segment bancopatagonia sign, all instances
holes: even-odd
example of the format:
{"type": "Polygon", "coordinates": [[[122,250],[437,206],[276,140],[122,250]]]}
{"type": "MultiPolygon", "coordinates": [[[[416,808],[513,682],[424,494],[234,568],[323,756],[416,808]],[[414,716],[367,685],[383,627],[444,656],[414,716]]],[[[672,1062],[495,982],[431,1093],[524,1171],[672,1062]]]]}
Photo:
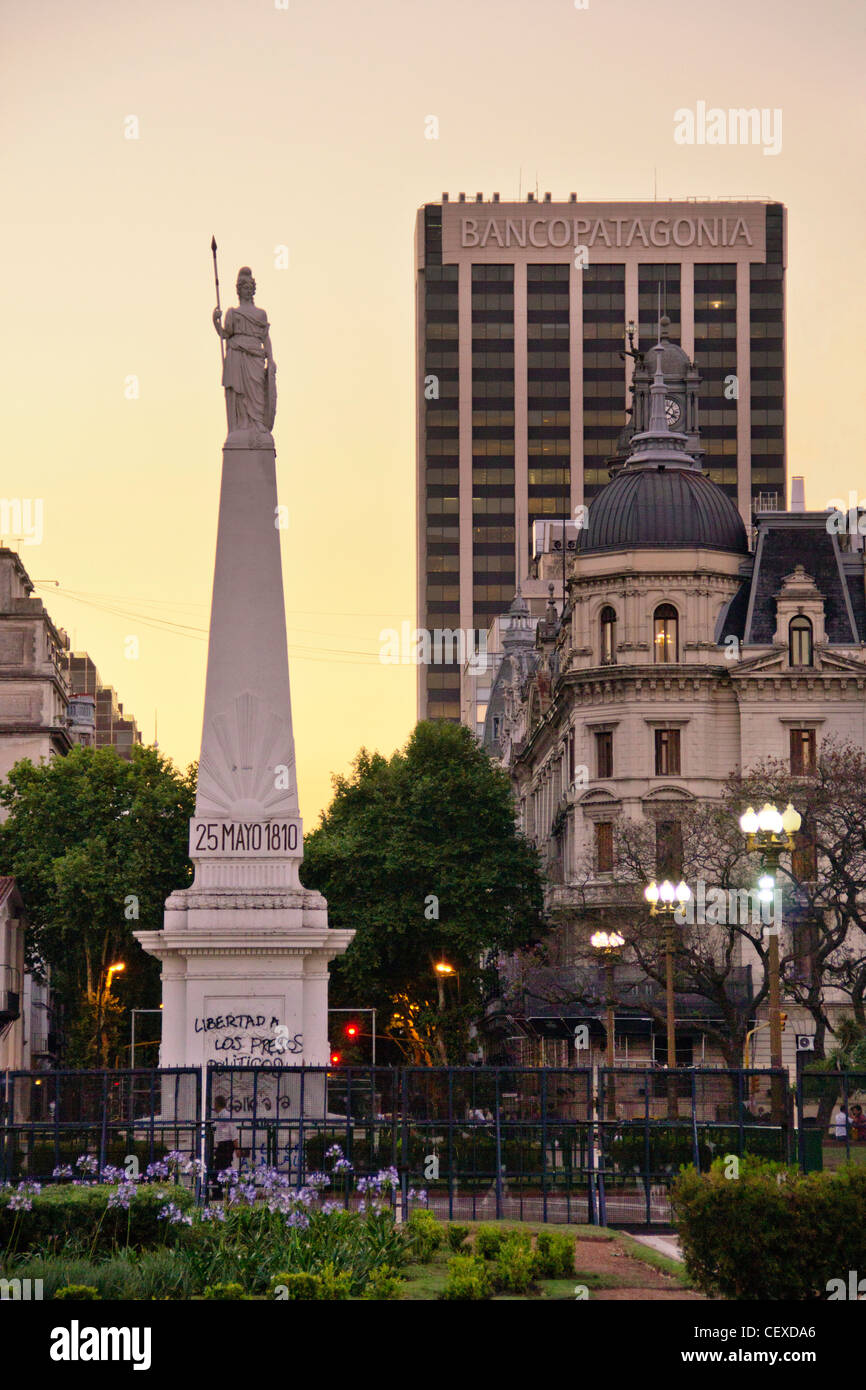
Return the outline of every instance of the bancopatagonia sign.
{"type": "Polygon", "coordinates": [[[575,245],[627,248],[635,244],[647,247],[730,246],[740,245],[753,246],[753,241],[746,222],[741,216],[679,217],[660,216],[651,219],[628,217],[600,218],[534,216],[497,218],[461,217],[460,222],[461,246],[467,248],[494,246],[504,249],[512,247],[559,248],[575,245]]]}

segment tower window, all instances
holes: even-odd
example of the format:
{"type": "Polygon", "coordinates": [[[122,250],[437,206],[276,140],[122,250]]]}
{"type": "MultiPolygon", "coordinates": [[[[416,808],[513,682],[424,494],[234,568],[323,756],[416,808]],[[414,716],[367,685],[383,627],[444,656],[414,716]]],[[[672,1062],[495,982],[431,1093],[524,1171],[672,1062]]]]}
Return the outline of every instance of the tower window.
{"type": "Polygon", "coordinates": [[[812,625],[809,619],[803,616],[798,616],[791,620],[789,627],[789,661],[792,666],[813,666],[813,634],[812,625]]]}
{"type": "Polygon", "coordinates": [[[656,664],[675,664],[678,660],[678,611],[670,604],[662,604],[657,607],[654,616],[654,660],[656,664]]]}
{"type": "Polygon", "coordinates": [[[790,766],[791,774],[795,776],[809,775],[815,771],[816,757],[816,729],[792,728],[790,732],[790,766]]]}
{"type": "Polygon", "coordinates": [[[613,735],[611,731],[597,732],[595,738],[596,745],[597,777],[601,779],[613,778],[613,735]]]}
{"type": "Polygon", "coordinates": [[[614,664],[616,660],[616,611],[610,606],[605,606],[601,612],[600,618],[601,640],[601,664],[614,664]]]}
{"type": "Polygon", "coordinates": [[[613,822],[596,822],[595,827],[596,855],[596,868],[598,873],[610,873],[613,869],[613,822]]]}
{"type": "Polygon", "coordinates": [[[679,776],[681,771],[680,748],[680,729],[656,729],[655,734],[655,772],[657,776],[679,776]]]}

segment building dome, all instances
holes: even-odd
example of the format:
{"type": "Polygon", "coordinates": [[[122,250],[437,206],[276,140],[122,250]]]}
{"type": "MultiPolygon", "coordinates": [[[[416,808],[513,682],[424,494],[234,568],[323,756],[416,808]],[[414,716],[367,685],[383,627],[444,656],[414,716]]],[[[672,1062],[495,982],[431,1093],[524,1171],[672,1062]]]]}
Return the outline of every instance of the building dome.
{"type": "Polygon", "coordinates": [[[660,464],[654,467],[624,467],[590,504],[587,522],[578,535],[578,549],[583,553],[636,548],[704,548],[748,554],[748,544],[744,524],[734,504],[721,489],[696,468],[660,464]]]}

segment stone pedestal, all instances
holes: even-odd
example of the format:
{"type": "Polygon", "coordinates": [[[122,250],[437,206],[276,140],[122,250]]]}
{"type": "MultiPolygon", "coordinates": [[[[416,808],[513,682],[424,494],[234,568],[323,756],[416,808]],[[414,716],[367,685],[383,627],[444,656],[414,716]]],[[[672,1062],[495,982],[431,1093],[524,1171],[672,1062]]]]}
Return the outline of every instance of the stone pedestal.
{"type": "Polygon", "coordinates": [[[298,807],[278,520],[273,438],[265,431],[243,430],[230,433],[224,448],[201,754],[195,816],[190,823],[190,853],[195,869],[193,885],[168,897],[162,931],[135,933],[142,947],[162,961],[163,999],[162,1066],[225,1064],[268,1068],[328,1064],[327,995],[329,961],[346,950],[354,932],[329,930],[325,898],[299,884],[304,841],[298,807]]]}

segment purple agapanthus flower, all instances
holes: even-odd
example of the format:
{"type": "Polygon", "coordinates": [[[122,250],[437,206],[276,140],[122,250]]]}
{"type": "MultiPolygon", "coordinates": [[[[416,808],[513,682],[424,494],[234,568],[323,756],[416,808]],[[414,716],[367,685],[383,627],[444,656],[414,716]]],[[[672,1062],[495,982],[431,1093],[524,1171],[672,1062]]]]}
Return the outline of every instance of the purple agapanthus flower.
{"type": "Polygon", "coordinates": [[[161,1208],[158,1219],[167,1221],[171,1224],[183,1224],[192,1225],[192,1215],[183,1212],[174,1202],[170,1202],[161,1208]]]}
{"type": "Polygon", "coordinates": [[[130,1181],[120,1183],[114,1192],[110,1194],[107,1204],[108,1209],[120,1209],[128,1211],[137,1191],[136,1184],[130,1181]]]}

